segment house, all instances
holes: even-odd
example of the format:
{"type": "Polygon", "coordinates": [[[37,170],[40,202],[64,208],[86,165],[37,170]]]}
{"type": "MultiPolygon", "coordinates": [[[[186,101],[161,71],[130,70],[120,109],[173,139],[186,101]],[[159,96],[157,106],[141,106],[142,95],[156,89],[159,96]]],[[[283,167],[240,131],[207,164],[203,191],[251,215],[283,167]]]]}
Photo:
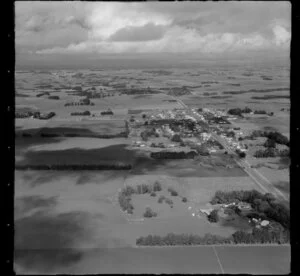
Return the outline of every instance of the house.
{"type": "Polygon", "coordinates": [[[244,211],[248,210],[251,210],[252,208],[250,204],[248,203],[243,202],[239,202],[238,205],[237,205],[240,210],[246,210],[244,211]]]}
{"type": "Polygon", "coordinates": [[[200,212],[208,216],[209,214],[210,216],[210,213],[214,210],[212,209],[200,209],[200,212]]]}

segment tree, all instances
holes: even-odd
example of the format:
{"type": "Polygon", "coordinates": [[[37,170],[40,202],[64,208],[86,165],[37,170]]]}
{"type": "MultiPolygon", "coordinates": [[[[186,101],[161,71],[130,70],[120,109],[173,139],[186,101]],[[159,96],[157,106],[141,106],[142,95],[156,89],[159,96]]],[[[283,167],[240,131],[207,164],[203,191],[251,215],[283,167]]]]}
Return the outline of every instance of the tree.
{"type": "Polygon", "coordinates": [[[176,142],[180,142],[178,143],[183,142],[179,134],[174,134],[171,139],[171,141],[176,142]]]}
{"type": "Polygon", "coordinates": [[[170,187],[169,189],[168,187],[168,190],[171,194],[173,196],[178,196],[178,195],[177,191],[170,187]]]}
{"type": "Polygon", "coordinates": [[[226,133],[226,136],[229,137],[235,137],[235,132],[234,131],[230,131],[226,133]]]}
{"type": "Polygon", "coordinates": [[[159,191],[163,190],[162,189],[161,184],[157,181],[156,180],[153,186],[153,190],[154,192],[159,191]]]}
{"type": "Polygon", "coordinates": [[[173,201],[171,199],[167,198],[165,198],[165,203],[169,205],[173,205],[173,201]]]}
{"type": "Polygon", "coordinates": [[[246,157],[246,153],[244,152],[239,152],[239,157],[241,158],[245,158],[246,157]]]}
{"type": "Polygon", "coordinates": [[[268,138],[264,144],[265,147],[270,148],[275,148],[276,146],[276,142],[272,139],[268,138]]]}
{"type": "Polygon", "coordinates": [[[160,196],[158,200],[158,203],[162,203],[165,199],[165,196],[160,196]]]}
{"type": "Polygon", "coordinates": [[[207,217],[209,221],[215,223],[219,221],[218,210],[214,209],[207,217]]]}
{"type": "Polygon", "coordinates": [[[209,152],[207,148],[204,143],[202,144],[199,146],[198,145],[196,149],[198,153],[199,154],[203,156],[208,156],[209,154],[209,152]]]}
{"type": "Polygon", "coordinates": [[[157,215],[157,213],[153,211],[150,207],[147,207],[144,214],[144,217],[151,218],[152,217],[156,217],[157,215]]]}

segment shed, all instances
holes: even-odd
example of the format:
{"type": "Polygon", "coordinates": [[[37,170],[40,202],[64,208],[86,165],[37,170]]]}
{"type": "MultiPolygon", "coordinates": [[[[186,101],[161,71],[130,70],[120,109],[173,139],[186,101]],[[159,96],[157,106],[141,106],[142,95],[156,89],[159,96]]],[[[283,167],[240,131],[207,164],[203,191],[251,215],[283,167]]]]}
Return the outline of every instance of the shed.
{"type": "Polygon", "coordinates": [[[261,222],[261,226],[265,226],[269,225],[270,222],[268,220],[264,220],[261,222]]]}

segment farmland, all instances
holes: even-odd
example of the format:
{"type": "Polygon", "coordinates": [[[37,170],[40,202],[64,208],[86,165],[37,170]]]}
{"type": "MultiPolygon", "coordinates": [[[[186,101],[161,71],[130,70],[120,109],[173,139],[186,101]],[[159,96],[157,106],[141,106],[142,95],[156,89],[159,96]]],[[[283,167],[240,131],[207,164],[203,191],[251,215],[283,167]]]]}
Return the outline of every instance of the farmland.
{"type": "MultiPolygon", "coordinates": [[[[15,170],[15,224],[16,270],[22,273],[98,273],[101,266],[103,272],[154,273],[222,273],[281,273],[288,272],[288,247],[223,246],[179,248],[136,248],[137,237],[152,235],[164,236],[169,233],[203,235],[209,233],[226,238],[237,231],[250,231],[252,226],[245,220],[239,219],[228,221],[210,222],[202,211],[215,207],[210,202],[217,191],[256,190],[263,194],[270,184],[289,198],[289,178],[288,161],[281,157],[255,158],[254,153],[259,149],[265,149],[266,137],[257,137],[252,140],[248,137],[254,130],[278,131],[289,138],[289,121],[288,81],[280,69],[276,71],[256,70],[251,77],[245,70],[215,68],[180,69],[176,68],[148,70],[134,69],[112,70],[91,70],[35,72],[16,72],[16,91],[27,97],[16,96],[16,109],[20,112],[54,112],[55,116],[47,120],[28,117],[15,120],[15,140],[16,166],[32,166],[32,170],[15,170]],[[33,166],[50,165],[101,165],[119,163],[131,165],[129,170],[35,170],[33,166]],[[129,199],[134,209],[129,213],[121,208],[119,200],[120,193],[127,187],[150,186],[159,181],[162,189],[154,194],[134,192],[129,199]],[[228,115],[228,109],[246,106],[254,110],[263,110],[274,115],[245,114],[241,117],[228,115]],[[265,96],[274,94],[284,96],[280,98],[254,102],[253,96],[265,96]],[[157,214],[152,217],[143,216],[147,207],[157,214]],[[259,185],[258,172],[270,182],[259,185]],[[243,159],[236,152],[237,146],[247,154],[243,159]],[[261,257],[254,267],[250,254],[261,257]],[[79,114],[89,110],[88,116],[70,116],[74,112],[79,114]],[[240,259],[239,265],[233,267],[231,263],[236,258],[240,259]],[[225,118],[223,123],[213,121],[220,117],[225,118]],[[274,254],[274,262],[265,257],[274,254]],[[218,263],[214,250],[216,250],[222,267],[218,263]],[[151,267],[144,260],[151,257],[151,267]],[[235,137],[226,136],[229,132],[234,133],[235,137]],[[155,160],[153,153],[160,153],[155,160]],[[48,96],[59,96],[53,100],[48,96]]],[[[286,145],[275,144],[277,149],[289,149],[286,145]]]]}

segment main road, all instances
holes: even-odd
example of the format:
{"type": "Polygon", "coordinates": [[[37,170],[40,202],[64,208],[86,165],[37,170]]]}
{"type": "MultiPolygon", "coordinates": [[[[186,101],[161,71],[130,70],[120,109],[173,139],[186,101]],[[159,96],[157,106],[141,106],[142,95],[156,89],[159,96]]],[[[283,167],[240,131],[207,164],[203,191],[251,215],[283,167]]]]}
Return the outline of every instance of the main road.
{"type": "MultiPolygon", "coordinates": [[[[285,201],[289,201],[288,197],[285,195],[279,190],[266,178],[258,171],[254,168],[253,169],[247,160],[241,159],[240,160],[236,159],[236,162],[249,176],[261,189],[263,191],[266,193],[271,193],[275,195],[276,197],[285,201]]],[[[212,133],[212,137],[213,137],[218,141],[219,141],[222,146],[230,153],[236,155],[236,154],[232,149],[227,141],[218,135],[214,133],[212,133]]],[[[183,108],[188,109],[188,106],[182,102],[183,101],[173,96],[171,96],[172,98],[176,100],[181,104],[183,108]]],[[[201,117],[196,116],[199,120],[200,118],[201,117]]]]}
{"type": "MultiPolygon", "coordinates": [[[[248,161],[247,161],[243,159],[238,159],[240,160],[236,160],[237,163],[249,176],[264,192],[274,194],[277,198],[282,199],[285,201],[288,201],[288,198],[279,190],[267,179],[259,172],[256,169],[252,168],[248,161]]],[[[236,154],[232,149],[227,141],[218,135],[214,133],[212,135],[216,140],[220,142],[223,147],[230,153],[236,154]]]]}

